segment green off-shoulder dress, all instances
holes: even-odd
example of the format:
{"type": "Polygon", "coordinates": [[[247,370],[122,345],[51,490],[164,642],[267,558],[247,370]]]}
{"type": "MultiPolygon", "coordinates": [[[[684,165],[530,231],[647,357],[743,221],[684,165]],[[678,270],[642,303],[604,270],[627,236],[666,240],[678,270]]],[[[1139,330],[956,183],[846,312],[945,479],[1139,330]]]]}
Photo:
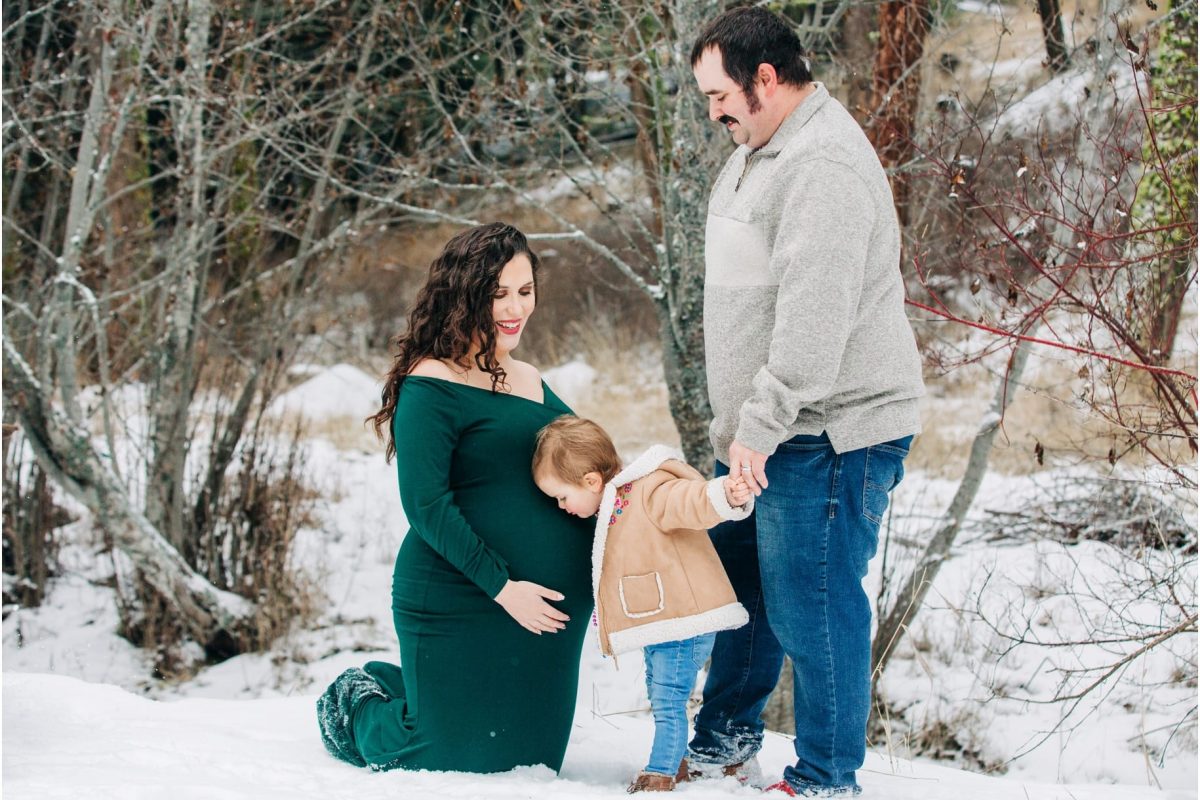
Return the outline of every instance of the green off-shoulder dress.
{"type": "Polygon", "coordinates": [[[393,615],[399,642],[401,668],[378,661],[342,674],[317,704],[322,737],[330,753],[349,762],[378,769],[416,769],[497,772],[542,763],[557,771],[561,766],[573,720],[581,646],[592,611],[590,572],[592,523],[567,515],[535,487],[530,468],[537,430],[569,409],[543,382],[544,402],[425,377],[408,377],[402,384],[393,423],[400,494],[411,528],[398,552],[393,579],[393,615]],[[492,599],[509,579],[535,582],[566,595],[556,606],[571,617],[564,631],[539,635],[526,631],[492,599]]]}

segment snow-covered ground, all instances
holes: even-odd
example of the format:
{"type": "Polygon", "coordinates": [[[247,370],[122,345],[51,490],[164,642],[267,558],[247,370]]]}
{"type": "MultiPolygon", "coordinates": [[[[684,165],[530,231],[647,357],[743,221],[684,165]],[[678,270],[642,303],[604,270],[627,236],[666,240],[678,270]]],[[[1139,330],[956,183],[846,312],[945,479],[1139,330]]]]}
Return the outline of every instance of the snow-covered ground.
{"type": "MultiPolygon", "coordinates": [[[[644,718],[593,716],[585,704],[578,707],[572,738],[560,776],[545,767],[526,768],[495,776],[420,772],[373,773],[337,762],[326,754],[315,734],[312,696],[238,701],[193,698],[170,703],[150,701],[112,686],[91,684],[59,675],[7,674],[4,683],[4,794],[10,798],[116,798],[122,800],[215,800],[285,798],[292,800],[430,798],[568,800],[623,796],[626,782],[648,753],[653,725],[644,718]]],[[[1133,800],[1137,798],[1185,798],[1187,792],[1161,792],[1135,787],[1062,785],[990,778],[927,764],[889,761],[883,754],[871,753],[860,777],[868,796],[898,800],[1090,800],[1133,800]]],[[[726,780],[688,785],[679,790],[694,799],[759,796],[757,790],[726,780]]],[[[759,760],[766,772],[777,773],[789,762],[790,748],[785,737],[770,736],[759,760]]]]}
{"type": "MultiPolygon", "coordinates": [[[[317,737],[314,698],[340,670],[374,659],[397,660],[389,610],[392,561],[407,527],[398,499],[393,470],[361,429],[361,418],[379,393],[371,378],[344,365],[321,373],[290,392],[282,407],[322,418],[307,458],[311,482],[319,495],[316,527],[302,531],[294,546],[297,562],[316,578],[324,594],[319,617],[303,630],[295,630],[268,653],[244,655],[204,670],[191,680],[167,687],[150,680],[151,660],[116,635],[117,620],[110,580],[112,569],[86,517],[62,530],[61,573],[41,608],[7,610],[3,628],[3,790],[8,797],[219,798],[261,797],[550,798],[618,797],[646,757],[652,735],[639,659],[602,660],[592,639],[585,642],[575,726],[562,775],[532,768],[498,776],[415,773],[372,774],[343,765],[325,754],[317,737]]],[[[1058,590],[1074,587],[1098,591],[1135,569],[1113,549],[1094,543],[1075,547],[967,541],[938,575],[922,615],[882,681],[888,700],[914,724],[941,721],[978,760],[1003,766],[1006,774],[989,776],[953,769],[926,759],[904,760],[904,741],[876,742],[860,779],[871,798],[1117,799],[1122,798],[1195,798],[1197,767],[1194,715],[1196,688],[1175,674],[1178,659],[1196,655],[1166,651],[1135,662],[1136,675],[1121,673],[1039,748],[1010,761],[1057,726],[1063,706],[1040,703],[1062,678],[1057,668],[1091,664],[1107,656],[1103,649],[1023,648],[1000,659],[996,638],[975,615],[982,608],[998,620],[1005,610],[1020,609],[1045,632],[1069,638],[1081,631],[1085,615],[1104,611],[1058,590]]],[[[894,497],[895,518],[926,521],[941,512],[954,488],[952,483],[910,472],[894,497]]],[[[992,474],[985,481],[975,509],[1015,507],[1030,490],[1030,481],[992,474]]],[[[575,361],[545,377],[568,400],[587,392],[596,372],[575,361]]],[[[762,759],[765,773],[776,776],[790,757],[788,737],[770,734],[762,759]]],[[[683,787],[695,798],[753,796],[754,791],[730,781],[683,787]]],[[[1125,617],[1155,621],[1155,603],[1131,601],[1121,609],[1125,617]]],[[[873,594],[880,581],[878,557],[867,583],[873,594]]]]}

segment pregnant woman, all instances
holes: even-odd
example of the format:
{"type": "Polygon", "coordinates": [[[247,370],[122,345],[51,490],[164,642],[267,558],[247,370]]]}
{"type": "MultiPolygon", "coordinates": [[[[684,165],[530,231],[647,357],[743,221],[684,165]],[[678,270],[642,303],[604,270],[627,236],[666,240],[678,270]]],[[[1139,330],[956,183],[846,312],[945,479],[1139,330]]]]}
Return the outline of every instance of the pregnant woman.
{"type": "Polygon", "coordinates": [[[377,432],[391,430],[388,455],[395,455],[402,503],[411,527],[398,553],[393,578],[393,611],[402,667],[376,661],[342,673],[317,702],[323,743],[334,756],[358,766],[488,773],[541,763],[558,771],[565,752],[575,705],[581,645],[592,608],[590,581],[591,524],[560,513],[554,501],[537,490],[530,469],[537,430],[569,408],[548,389],[535,368],[512,357],[535,305],[538,262],[522,233],[498,222],[470,229],[453,237],[433,264],[417,299],[384,387],[382,409],[373,419],[377,432]]]}

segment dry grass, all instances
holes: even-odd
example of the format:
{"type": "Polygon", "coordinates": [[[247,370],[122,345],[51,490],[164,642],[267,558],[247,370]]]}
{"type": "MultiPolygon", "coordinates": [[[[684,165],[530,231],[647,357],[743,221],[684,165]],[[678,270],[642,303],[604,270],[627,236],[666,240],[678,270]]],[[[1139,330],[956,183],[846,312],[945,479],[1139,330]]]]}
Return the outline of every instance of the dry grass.
{"type": "MultiPolygon", "coordinates": [[[[591,390],[569,400],[576,414],[596,420],[612,435],[623,457],[630,459],[655,442],[679,446],[679,437],[671,418],[658,343],[585,305],[557,336],[544,338],[539,347],[517,353],[545,370],[578,358],[599,372],[591,390]]],[[[1073,364],[1038,359],[1034,356],[1026,381],[1005,413],[1003,427],[994,442],[988,468],[1003,475],[1024,475],[1080,463],[1106,465],[1110,449],[1116,449],[1121,464],[1139,466],[1147,460],[1137,451],[1125,452],[1128,432],[1108,422],[1078,399],[1084,385],[1073,364]],[[1042,455],[1040,464],[1036,453],[1040,444],[1042,455]]],[[[909,470],[951,480],[962,475],[976,430],[993,399],[999,376],[979,364],[962,366],[948,374],[926,376],[928,395],[922,402],[923,432],[915,441],[908,463],[909,470]]],[[[343,451],[377,452],[381,446],[370,429],[355,417],[333,417],[305,422],[305,435],[324,438],[343,451]]],[[[1150,388],[1136,378],[1127,384],[1125,403],[1151,405],[1150,388]]],[[[1182,464],[1188,460],[1185,443],[1172,444],[1160,441],[1182,464]]]]}
{"type": "Polygon", "coordinates": [[[291,413],[281,416],[281,424],[288,429],[300,425],[303,438],[319,438],[327,441],[340,451],[346,452],[355,451],[369,454],[384,452],[385,444],[375,437],[373,428],[360,417],[353,415],[344,415],[299,419],[291,413]]]}
{"type": "MultiPolygon", "coordinates": [[[[365,237],[360,246],[348,253],[327,286],[331,298],[359,297],[361,302],[349,306],[331,302],[326,313],[314,323],[311,334],[324,335],[337,330],[364,329],[369,358],[385,358],[389,350],[389,339],[404,328],[413,298],[424,281],[429,266],[449,238],[462,230],[462,226],[446,224],[424,224],[384,229],[365,237]]],[[[638,336],[652,341],[657,335],[657,323],[652,302],[611,264],[577,241],[536,241],[533,246],[541,261],[538,291],[538,309],[522,342],[523,354],[553,349],[569,323],[579,319],[581,307],[623,320],[622,325],[637,331],[638,336]]],[[[591,202],[579,197],[565,197],[554,201],[555,212],[588,229],[594,239],[637,262],[636,254],[629,253],[623,235],[600,217],[591,202]]],[[[562,228],[543,211],[503,199],[492,205],[463,211],[479,221],[505,221],[526,232],[551,232],[562,228]]],[[[546,175],[547,184],[553,183],[554,174],[546,175]]]]}
{"type": "MultiPolygon", "coordinates": [[[[931,33],[927,42],[922,76],[923,104],[927,109],[938,95],[948,92],[959,92],[965,97],[980,98],[989,87],[1005,95],[1015,83],[1042,82],[1050,78],[1052,73],[1044,63],[1046,56],[1040,16],[1034,3],[1000,3],[995,6],[999,14],[958,11],[931,33]],[[1012,74],[1012,64],[1025,63],[1019,77],[1012,74]],[[959,65],[953,70],[945,69],[947,63],[959,65]]],[[[1068,48],[1073,50],[1093,36],[1100,22],[1100,4],[1094,0],[1063,0],[1061,8],[1068,48]]],[[[1135,34],[1145,29],[1148,23],[1168,12],[1165,4],[1154,10],[1142,3],[1131,3],[1121,11],[1121,22],[1135,34]]]]}
{"type": "MultiPolygon", "coordinates": [[[[1045,470],[1087,463],[1107,466],[1111,449],[1118,462],[1127,466],[1145,466],[1149,460],[1143,451],[1129,448],[1129,431],[1111,422],[1081,398],[1092,378],[1080,376],[1078,364],[1054,358],[1054,354],[1035,353],[1012,402],[1005,412],[1002,428],[996,437],[989,461],[989,470],[1009,476],[1033,474],[1045,470]]],[[[976,430],[993,399],[1001,376],[981,365],[972,363],[940,376],[926,376],[928,395],[922,404],[923,431],[914,444],[907,466],[932,476],[951,479],[962,475],[976,430]]],[[[1121,387],[1123,403],[1128,410],[1142,405],[1147,413],[1157,408],[1149,382],[1140,373],[1127,378],[1121,387]]],[[[1153,442],[1177,464],[1190,462],[1186,443],[1158,437],[1153,442]]]]}
{"type": "MultiPolygon", "coordinates": [[[[609,264],[576,242],[536,242],[535,247],[543,264],[539,277],[538,306],[516,356],[546,370],[577,358],[600,372],[591,390],[570,404],[576,413],[599,422],[612,435],[623,457],[630,458],[654,442],[678,446],[679,438],[670,415],[661,364],[657,319],[652,302],[609,264]]],[[[380,232],[353,254],[332,289],[334,293],[359,292],[370,298],[369,317],[359,323],[371,326],[369,363],[362,368],[376,375],[386,371],[390,337],[401,329],[413,297],[424,279],[428,266],[447,239],[461,228],[448,224],[380,232]]],[[[324,437],[340,449],[373,452],[379,447],[371,431],[352,418],[339,417],[305,422],[307,435],[324,437]]],[[[510,204],[473,213],[478,219],[502,219],[526,231],[555,230],[558,226],[542,211],[510,204]]],[[[596,210],[582,198],[564,198],[554,210],[591,227],[599,240],[610,246],[618,247],[621,239],[615,231],[596,230],[596,210]]],[[[318,325],[318,334],[327,326],[356,324],[348,318],[331,316],[318,325]]]]}

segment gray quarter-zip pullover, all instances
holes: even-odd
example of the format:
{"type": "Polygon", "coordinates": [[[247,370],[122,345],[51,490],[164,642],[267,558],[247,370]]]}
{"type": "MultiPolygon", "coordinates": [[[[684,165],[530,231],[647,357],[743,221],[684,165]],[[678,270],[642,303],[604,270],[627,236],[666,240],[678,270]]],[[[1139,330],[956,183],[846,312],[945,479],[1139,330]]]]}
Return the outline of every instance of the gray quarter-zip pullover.
{"type": "Polygon", "coordinates": [[[904,309],[904,293],[899,266],[900,235],[889,184],[874,150],[851,114],[818,83],[815,91],[786,118],[768,143],[756,151],[742,145],[729,157],[711,192],[707,224],[704,317],[708,388],[714,416],[710,434],[717,458],[727,463],[729,446],[734,440],[768,455],[793,435],[827,433],[836,452],[845,452],[920,432],[918,398],[924,394],[920,359],[904,309]]]}

